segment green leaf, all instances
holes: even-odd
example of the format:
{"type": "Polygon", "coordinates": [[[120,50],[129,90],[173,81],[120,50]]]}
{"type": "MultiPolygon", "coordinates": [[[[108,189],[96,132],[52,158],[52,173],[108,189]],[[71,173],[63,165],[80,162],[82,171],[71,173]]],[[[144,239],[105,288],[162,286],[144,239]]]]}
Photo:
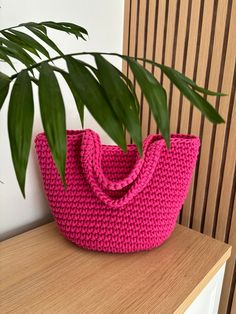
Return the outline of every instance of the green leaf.
{"type": "Polygon", "coordinates": [[[46,22],[42,22],[41,24],[47,27],[58,30],[65,32],[70,33],[67,29],[65,31],[65,28],[61,25],[58,24],[58,23],[51,21],[44,21],[46,22]]]}
{"type": "Polygon", "coordinates": [[[27,67],[29,66],[29,65],[27,61],[25,61],[24,57],[21,56],[13,49],[3,46],[0,45],[0,51],[1,51],[7,55],[13,58],[14,58],[19,61],[27,67]]]}
{"type": "Polygon", "coordinates": [[[7,95],[9,90],[9,86],[11,81],[9,77],[3,73],[1,71],[0,74],[0,111],[7,95]]]}
{"type": "Polygon", "coordinates": [[[65,113],[65,109],[63,100],[59,84],[51,66],[45,62],[43,62],[39,70],[40,71],[39,84],[39,95],[40,109],[42,122],[48,142],[56,166],[65,186],[65,171],[66,149],[66,130],[65,113]]]}
{"type": "Polygon", "coordinates": [[[25,182],[26,170],[28,162],[29,154],[31,143],[33,122],[34,112],[34,106],[32,88],[30,79],[27,71],[23,69],[18,75],[12,89],[9,105],[8,116],[8,129],[11,151],[12,158],[14,166],[17,179],[22,193],[25,198],[25,182]]]}
{"type": "Polygon", "coordinates": [[[134,86],[130,79],[123,73],[118,69],[114,67],[119,74],[126,83],[130,90],[132,94],[135,99],[135,103],[136,109],[138,112],[139,114],[140,110],[139,102],[137,96],[138,95],[136,95],[134,86]]]}
{"type": "Polygon", "coordinates": [[[82,33],[86,35],[88,35],[88,33],[86,29],[76,24],[67,22],[59,22],[56,24],[59,24],[71,29],[72,30],[76,30],[78,32],[82,33]]]}
{"type": "Polygon", "coordinates": [[[26,26],[27,28],[28,29],[43,41],[49,46],[61,55],[63,55],[62,51],[58,48],[56,44],[50,39],[49,38],[49,37],[37,29],[34,29],[36,28],[30,26],[26,26]]]}
{"type": "Polygon", "coordinates": [[[39,30],[41,31],[46,35],[47,35],[47,31],[46,27],[42,25],[39,23],[31,22],[27,22],[29,23],[23,23],[18,26],[22,26],[26,27],[29,26],[39,30]]]}
{"type": "Polygon", "coordinates": [[[80,61],[70,57],[65,58],[71,79],[75,86],[81,99],[95,119],[101,126],[111,137],[123,150],[126,150],[126,146],[124,132],[123,128],[107,99],[101,86],[91,73],[80,61]]]}
{"type": "Polygon", "coordinates": [[[174,70],[168,67],[163,67],[163,71],[167,76],[176,86],[186,98],[190,100],[190,102],[202,112],[211,122],[216,123],[223,123],[224,121],[223,119],[210,103],[200,95],[190,88],[187,84],[187,83],[181,80],[174,70]]]}
{"type": "MultiPolygon", "coordinates": [[[[34,54],[38,57],[39,57],[39,56],[35,48],[30,45],[26,42],[24,41],[19,37],[13,34],[8,31],[8,32],[3,31],[2,34],[9,40],[15,43],[20,47],[25,49],[34,54]]],[[[10,31],[12,32],[15,30],[10,31]]]]}
{"type": "Polygon", "coordinates": [[[50,56],[48,52],[40,43],[30,36],[29,35],[19,31],[13,30],[10,31],[13,33],[19,38],[34,49],[40,52],[48,58],[50,58],[50,56]]]}
{"type": "Polygon", "coordinates": [[[98,68],[98,72],[97,76],[101,84],[104,89],[108,99],[114,111],[118,118],[127,129],[135,143],[141,155],[142,149],[142,138],[139,117],[138,111],[136,110],[136,106],[135,99],[127,86],[121,78],[118,72],[115,67],[99,54],[95,54],[95,60],[98,68]]]}
{"type": "Polygon", "coordinates": [[[90,69],[95,75],[96,77],[98,73],[98,70],[93,66],[81,60],[79,60],[77,61],[81,63],[79,64],[83,64],[85,67],[90,69]]]}
{"type": "Polygon", "coordinates": [[[57,67],[52,67],[54,71],[56,71],[60,73],[62,75],[71,91],[75,101],[80,118],[82,127],[84,127],[84,104],[78,93],[78,91],[74,85],[69,74],[65,71],[57,67]]]}
{"type": "Polygon", "coordinates": [[[66,73],[62,74],[70,89],[74,98],[77,108],[80,117],[82,128],[84,127],[84,104],[79,94],[77,89],[74,85],[74,84],[71,79],[70,75],[68,73],[64,74],[66,73]]]}
{"type": "MultiPolygon", "coordinates": [[[[76,38],[80,37],[84,39],[85,39],[83,35],[82,34],[81,30],[87,31],[81,27],[80,27],[76,25],[76,27],[72,26],[71,25],[70,27],[68,22],[66,26],[63,22],[58,23],[51,21],[45,21],[47,22],[42,22],[42,25],[46,26],[50,28],[51,28],[65,32],[73,34],[77,37],[76,38]]],[[[74,24],[69,24],[72,25],[74,24]]]]}
{"type": "Polygon", "coordinates": [[[170,71],[176,74],[176,76],[177,76],[193,88],[193,89],[198,91],[202,93],[207,95],[218,96],[224,96],[228,95],[223,93],[217,92],[216,92],[203,88],[199,86],[192,80],[184,75],[178,71],[169,67],[165,66],[162,67],[164,68],[172,70],[170,71]]]}
{"type": "Polygon", "coordinates": [[[6,51],[3,51],[1,50],[2,46],[0,46],[0,59],[6,62],[16,71],[16,70],[12,62],[5,52],[6,51]]]}
{"type": "MultiPolygon", "coordinates": [[[[139,112],[140,112],[140,108],[138,99],[136,95],[134,86],[130,79],[123,73],[117,68],[113,66],[114,69],[119,75],[126,83],[130,90],[132,94],[135,99],[136,110],[139,112]]],[[[89,67],[94,73],[97,77],[97,69],[88,64],[87,63],[87,67],[89,67]]],[[[125,56],[120,56],[125,60],[127,60],[127,57],[125,56]]],[[[97,55],[95,54],[97,53],[92,53],[93,56],[97,55]]],[[[115,54],[110,54],[113,55],[115,54]]]]}
{"type": "Polygon", "coordinates": [[[140,87],[148,102],[151,110],[157,123],[161,133],[166,142],[168,148],[170,145],[170,134],[169,119],[167,105],[167,99],[165,90],[152,74],[139,64],[135,61],[131,59],[126,59],[136,79],[140,86],[140,87]]]}
{"type": "MultiPolygon", "coordinates": [[[[197,85],[194,81],[187,77],[185,75],[174,69],[161,64],[153,61],[142,58],[135,58],[137,59],[135,60],[144,61],[155,66],[159,68],[164,72],[165,69],[171,69],[173,73],[174,73],[182,80],[189,85],[195,90],[207,95],[220,96],[227,96],[227,94],[218,92],[215,92],[204,88],[197,85]]],[[[125,60],[127,61],[127,56],[119,55],[121,57],[125,60]]]]}
{"type": "MultiPolygon", "coordinates": [[[[17,44],[11,41],[4,38],[0,38],[0,43],[4,44],[7,47],[9,52],[10,52],[9,55],[19,60],[20,61],[28,67],[29,66],[35,64],[35,63],[34,59],[30,56],[17,44]]],[[[3,46],[2,48],[4,48],[3,46]]]]}
{"type": "Polygon", "coordinates": [[[224,120],[210,103],[204,98],[196,92],[194,91],[192,91],[194,96],[195,102],[196,103],[192,103],[209,119],[212,123],[222,123],[226,122],[224,120]]]}

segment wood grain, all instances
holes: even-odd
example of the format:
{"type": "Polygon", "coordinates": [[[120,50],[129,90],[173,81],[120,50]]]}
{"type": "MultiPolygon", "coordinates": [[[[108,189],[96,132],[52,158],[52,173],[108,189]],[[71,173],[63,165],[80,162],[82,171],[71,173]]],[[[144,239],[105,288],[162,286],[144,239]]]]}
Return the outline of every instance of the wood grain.
{"type": "MultiPolygon", "coordinates": [[[[142,22],[140,28],[148,31],[145,37],[138,27],[129,38],[129,45],[134,45],[138,40],[142,47],[146,47],[145,52],[146,57],[153,59],[157,62],[172,66],[184,73],[199,84],[210,89],[226,92],[229,96],[220,98],[211,96],[207,98],[223,117],[227,123],[216,126],[204,119],[198,110],[192,107],[189,101],[182,97],[179,93],[157,69],[148,67],[154,73],[156,77],[166,88],[169,101],[171,133],[191,133],[199,136],[201,140],[201,150],[192,183],[179,220],[184,225],[231,244],[236,249],[236,237],[229,236],[236,227],[234,218],[235,209],[233,202],[235,193],[236,125],[236,107],[235,103],[236,69],[235,61],[236,55],[236,39],[235,32],[236,10],[236,0],[158,0],[138,1],[132,0],[134,8],[136,1],[141,7],[150,6],[147,20],[145,9],[131,12],[132,20],[137,19],[142,22]]],[[[220,314],[230,313],[232,305],[236,276],[235,258],[233,254],[227,268],[220,308],[220,314]]],[[[144,135],[154,133],[158,130],[145,100],[142,106],[142,127],[144,135]]],[[[143,56],[143,50],[137,50],[137,57],[143,56]]]]}
{"type": "Polygon", "coordinates": [[[53,222],[5,241],[1,243],[1,257],[0,261],[1,271],[1,313],[66,313],[75,313],[79,311],[85,313],[180,313],[187,308],[214,275],[230,256],[230,246],[182,226],[178,225],[170,238],[160,247],[151,251],[132,254],[106,254],[87,251],[77,247],[63,238],[58,232],[53,222]]]}

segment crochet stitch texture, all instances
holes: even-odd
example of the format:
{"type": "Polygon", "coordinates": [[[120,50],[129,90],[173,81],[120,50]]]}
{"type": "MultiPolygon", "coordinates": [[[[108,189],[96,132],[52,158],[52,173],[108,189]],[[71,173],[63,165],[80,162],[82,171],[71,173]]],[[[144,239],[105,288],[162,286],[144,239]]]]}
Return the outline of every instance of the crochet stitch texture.
{"type": "Polygon", "coordinates": [[[186,197],[197,158],[200,144],[199,138],[189,135],[172,135],[170,151],[166,147],[163,138],[159,135],[149,135],[143,142],[143,157],[139,156],[135,144],[128,145],[128,152],[124,153],[119,147],[112,145],[101,145],[99,136],[93,131],[88,129],[81,131],[67,131],[66,180],[67,186],[65,190],[52,158],[45,135],[41,133],[35,138],[35,146],[43,179],[45,191],[54,217],[61,232],[65,237],[79,246],[92,250],[117,253],[124,253],[150,249],[161,245],[171,234],[175,226],[177,217],[186,197]]]}

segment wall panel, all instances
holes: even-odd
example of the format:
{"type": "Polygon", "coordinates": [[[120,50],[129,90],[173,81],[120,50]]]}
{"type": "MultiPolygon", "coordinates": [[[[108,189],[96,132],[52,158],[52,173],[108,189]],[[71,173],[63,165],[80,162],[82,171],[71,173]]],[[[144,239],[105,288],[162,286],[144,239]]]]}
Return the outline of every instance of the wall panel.
{"type": "MultiPolygon", "coordinates": [[[[235,67],[236,45],[235,27],[236,19],[236,0],[146,0],[125,0],[124,53],[132,56],[148,58],[173,67],[185,74],[201,85],[213,90],[226,92],[228,96],[223,98],[208,96],[207,100],[211,102],[224,118],[227,123],[219,125],[213,125],[200,114],[156,68],[146,64],[147,69],[153,72],[166,89],[167,93],[172,133],[189,133],[197,135],[201,138],[201,150],[190,190],[179,218],[179,222],[187,226],[233,245],[232,256],[227,266],[219,313],[229,313],[235,308],[236,248],[236,210],[235,205],[236,175],[235,171],[236,143],[236,116],[235,93],[236,80],[235,67]]],[[[143,137],[158,130],[147,103],[136,83],[136,90],[141,103],[141,114],[143,137]]],[[[134,80],[125,64],[123,70],[134,80]]]]}

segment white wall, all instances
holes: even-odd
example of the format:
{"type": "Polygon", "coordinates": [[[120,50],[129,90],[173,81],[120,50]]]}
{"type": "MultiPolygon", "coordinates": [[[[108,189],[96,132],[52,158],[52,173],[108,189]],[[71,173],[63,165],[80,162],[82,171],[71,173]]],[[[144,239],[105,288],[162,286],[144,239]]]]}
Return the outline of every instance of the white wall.
{"type": "MultiPolygon", "coordinates": [[[[34,21],[38,22],[47,20],[62,21],[68,21],[76,23],[86,28],[89,33],[89,37],[88,42],[77,41],[74,37],[52,31],[51,34],[57,39],[57,43],[64,52],[87,51],[91,51],[122,52],[123,22],[123,11],[124,7],[123,0],[109,1],[111,0],[72,0],[68,1],[62,0],[0,0],[0,29],[16,25],[23,22],[34,21]]],[[[10,153],[7,132],[7,100],[0,114],[0,180],[5,183],[0,185],[0,238],[4,239],[48,221],[51,219],[50,212],[44,195],[36,158],[32,144],[31,154],[27,172],[26,185],[26,200],[24,200],[19,190],[13,169],[10,153]]],[[[74,104],[73,99],[65,85],[63,85],[64,96],[64,100],[66,104],[67,120],[67,129],[80,129],[79,117],[74,104]]],[[[88,113],[85,114],[85,127],[93,128],[100,133],[103,142],[107,143],[111,142],[107,135],[100,129],[88,113]]],[[[42,130],[38,109],[35,115],[34,136],[42,130]]],[[[0,66],[2,71],[8,71],[8,67],[1,62],[0,66]]],[[[115,66],[121,66],[121,61],[117,59],[113,59],[115,66]]],[[[37,99],[37,93],[34,98],[37,99]]]]}

